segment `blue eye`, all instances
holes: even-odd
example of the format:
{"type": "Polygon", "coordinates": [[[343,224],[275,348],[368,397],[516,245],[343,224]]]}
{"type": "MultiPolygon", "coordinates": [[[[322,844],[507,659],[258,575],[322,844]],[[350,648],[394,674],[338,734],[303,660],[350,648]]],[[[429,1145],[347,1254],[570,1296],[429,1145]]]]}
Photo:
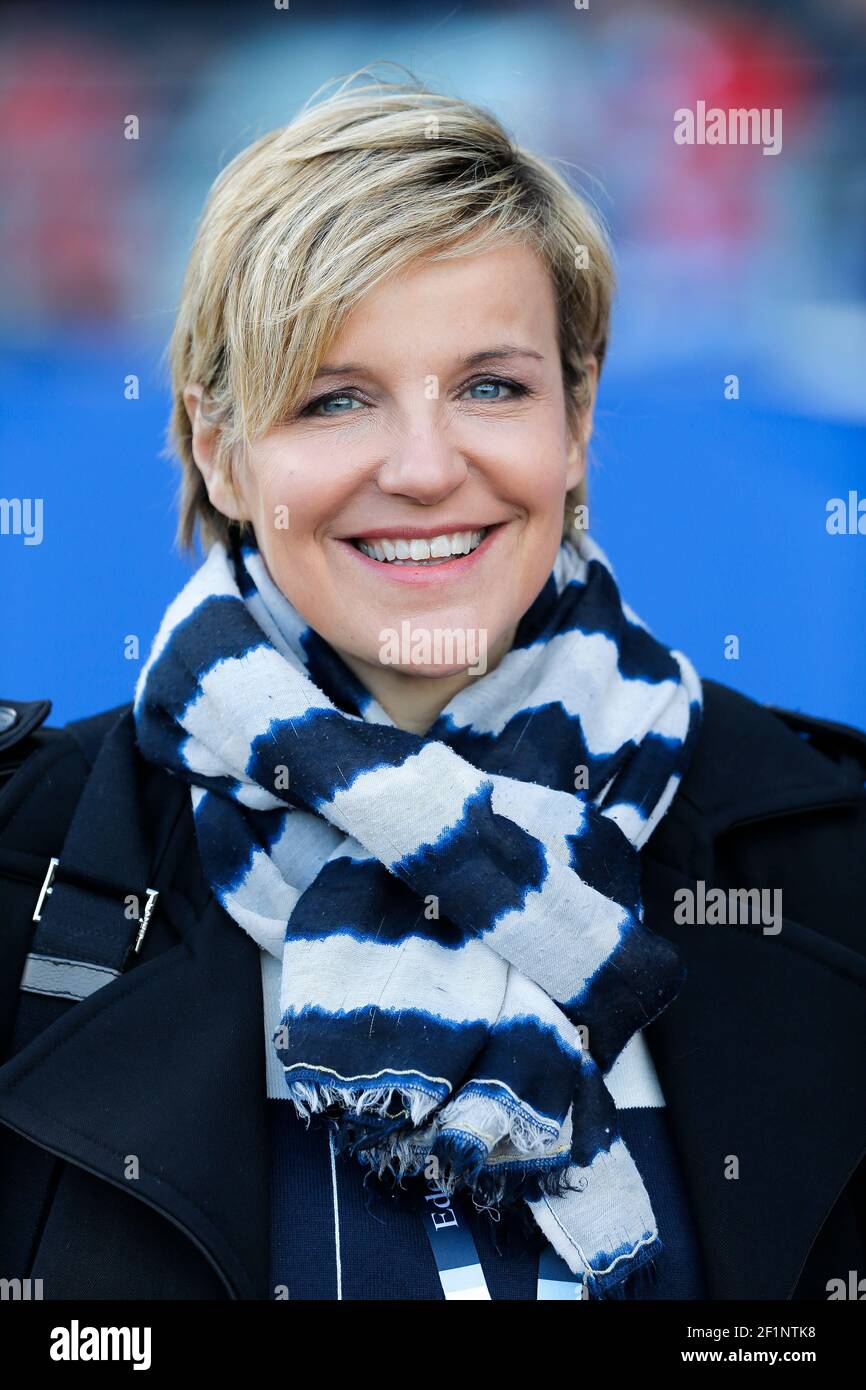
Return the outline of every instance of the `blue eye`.
{"type": "MultiPolygon", "coordinates": [[[[528,387],[517,381],[495,377],[485,377],[477,380],[464,388],[464,394],[481,389],[485,394],[475,396],[474,401],[495,403],[510,399],[532,396],[534,392],[528,387]],[[505,396],[493,393],[501,393],[503,389],[511,394],[505,396]]],[[[299,413],[307,416],[316,415],[331,417],[341,414],[357,413],[353,407],[366,408],[365,403],[347,390],[331,392],[311,401],[299,413]],[[325,409],[333,405],[337,409],[325,409]]]]}
{"type": "MultiPolygon", "coordinates": [[[[328,395],[323,396],[309,403],[303,413],[314,413],[317,407],[347,401],[356,405],[360,405],[356,398],[344,392],[335,392],[328,395]]],[[[338,410],[336,411],[323,411],[326,414],[352,413],[352,410],[338,410]]]]}
{"type": "Polygon", "coordinates": [[[483,387],[488,394],[474,397],[476,400],[494,402],[510,398],[490,394],[490,388],[499,391],[504,388],[511,393],[511,398],[515,398],[529,394],[529,389],[516,381],[507,380],[496,377],[486,377],[471,384],[465,390],[472,391],[483,387]]]}

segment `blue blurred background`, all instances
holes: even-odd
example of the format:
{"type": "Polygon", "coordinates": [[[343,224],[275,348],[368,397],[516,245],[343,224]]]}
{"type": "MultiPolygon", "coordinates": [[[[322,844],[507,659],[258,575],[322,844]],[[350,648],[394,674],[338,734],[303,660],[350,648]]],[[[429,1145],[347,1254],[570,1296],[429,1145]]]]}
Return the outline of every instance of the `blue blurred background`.
{"type": "Polygon", "coordinates": [[[626,598],[661,639],[688,652],[699,671],[764,700],[866,727],[866,535],[827,533],[828,500],[866,495],[866,148],[866,2],[857,0],[764,0],[761,4],[595,0],[583,11],[568,2],[439,4],[215,3],[205,5],[6,6],[0,50],[0,496],[44,499],[42,543],[0,534],[0,581],[4,613],[0,697],[52,699],[52,724],[128,700],[162,612],[192,569],[173,549],[177,470],[161,456],[169,401],[163,354],[197,217],[215,173],[251,139],[288,120],[321,82],[382,58],[395,59],[435,86],[490,106],[522,143],[556,160],[605,217],[616,246],[620,287],[598,409],[590,485],[592,529],[613,563],[626,598]],[[711,106],[783,108],[783,150],[768,158],[755,146],[677,146],[673,113],[700,100],[711,106]],[[138,141],[122,136],[130,113],[141,121],[138,141]],[[739,637],[739,659],[725,659],[726,637],[739,637]],[[140,380],[139,399],[125,399],[127,377],[140,380]],[[725,399],[725,381],[738,377],[739,399],[725,399]],[[140,661],[127,657],[129,635],[139,638],[140,661]]]}

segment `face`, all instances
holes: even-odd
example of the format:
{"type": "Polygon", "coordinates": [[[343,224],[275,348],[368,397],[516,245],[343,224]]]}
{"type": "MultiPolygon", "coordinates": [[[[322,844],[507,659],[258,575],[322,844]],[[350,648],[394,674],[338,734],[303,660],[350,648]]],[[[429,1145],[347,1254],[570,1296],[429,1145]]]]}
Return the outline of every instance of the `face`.
{"type": "MultiPolygon", "coordinates": [[[[271,577],[306,621],[345,658],[361,679],[384,667],[418,676],[446,677],[491,669],[510,645],[517,624],[550,573],[560,541],[565,493],[582,477],[592,409],[585,410],[578,438],[569,435],[557,339],[555,297],[544,265],[528,247],[508,245],[494,251],[436,264],[421,263],[375,288],[356,309],[332,343],[308,397],[296,414],[256,442],[239,473],[235,491],[212,467],[211,439],[196,413],[197,387],[185,398],[195,425],[193,447],[214,507],[231,517],[250,519],[271,577]]],[[[586,363],[594,385],[595,362],[586,363]]]]}

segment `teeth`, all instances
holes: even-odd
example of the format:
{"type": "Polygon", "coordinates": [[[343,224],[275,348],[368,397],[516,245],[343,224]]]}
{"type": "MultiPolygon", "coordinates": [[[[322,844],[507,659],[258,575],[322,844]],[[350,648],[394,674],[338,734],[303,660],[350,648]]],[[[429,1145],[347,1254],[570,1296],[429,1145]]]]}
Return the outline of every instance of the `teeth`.
{"type": "Polygon", "coordinates": [[[429,540],[416,538],[390,538],[378,540],[357,539],[354,543],[363,553],[380,562],[436,563],[473,551],[486,536],[488,527],[478,530],[439,535],[429,540]]]}

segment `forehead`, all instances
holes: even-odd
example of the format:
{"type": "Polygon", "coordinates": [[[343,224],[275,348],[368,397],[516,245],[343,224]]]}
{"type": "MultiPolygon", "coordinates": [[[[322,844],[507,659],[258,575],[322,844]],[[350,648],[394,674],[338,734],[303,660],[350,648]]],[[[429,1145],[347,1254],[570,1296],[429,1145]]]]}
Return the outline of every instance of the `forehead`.
{"type": "Polygon", "coordinates": [[[510,342],[546,357],[556,339],[556,307],[552,283],[543,261],[533,249],[525,245],[507,244],[492,250],[443,261],[420,259],[376,285],[353,310],[331,343],[325,364],[352,360],[364,350],[392,350],[396,355],[434,349],[439,345],[466,355],[510,342]]]}

